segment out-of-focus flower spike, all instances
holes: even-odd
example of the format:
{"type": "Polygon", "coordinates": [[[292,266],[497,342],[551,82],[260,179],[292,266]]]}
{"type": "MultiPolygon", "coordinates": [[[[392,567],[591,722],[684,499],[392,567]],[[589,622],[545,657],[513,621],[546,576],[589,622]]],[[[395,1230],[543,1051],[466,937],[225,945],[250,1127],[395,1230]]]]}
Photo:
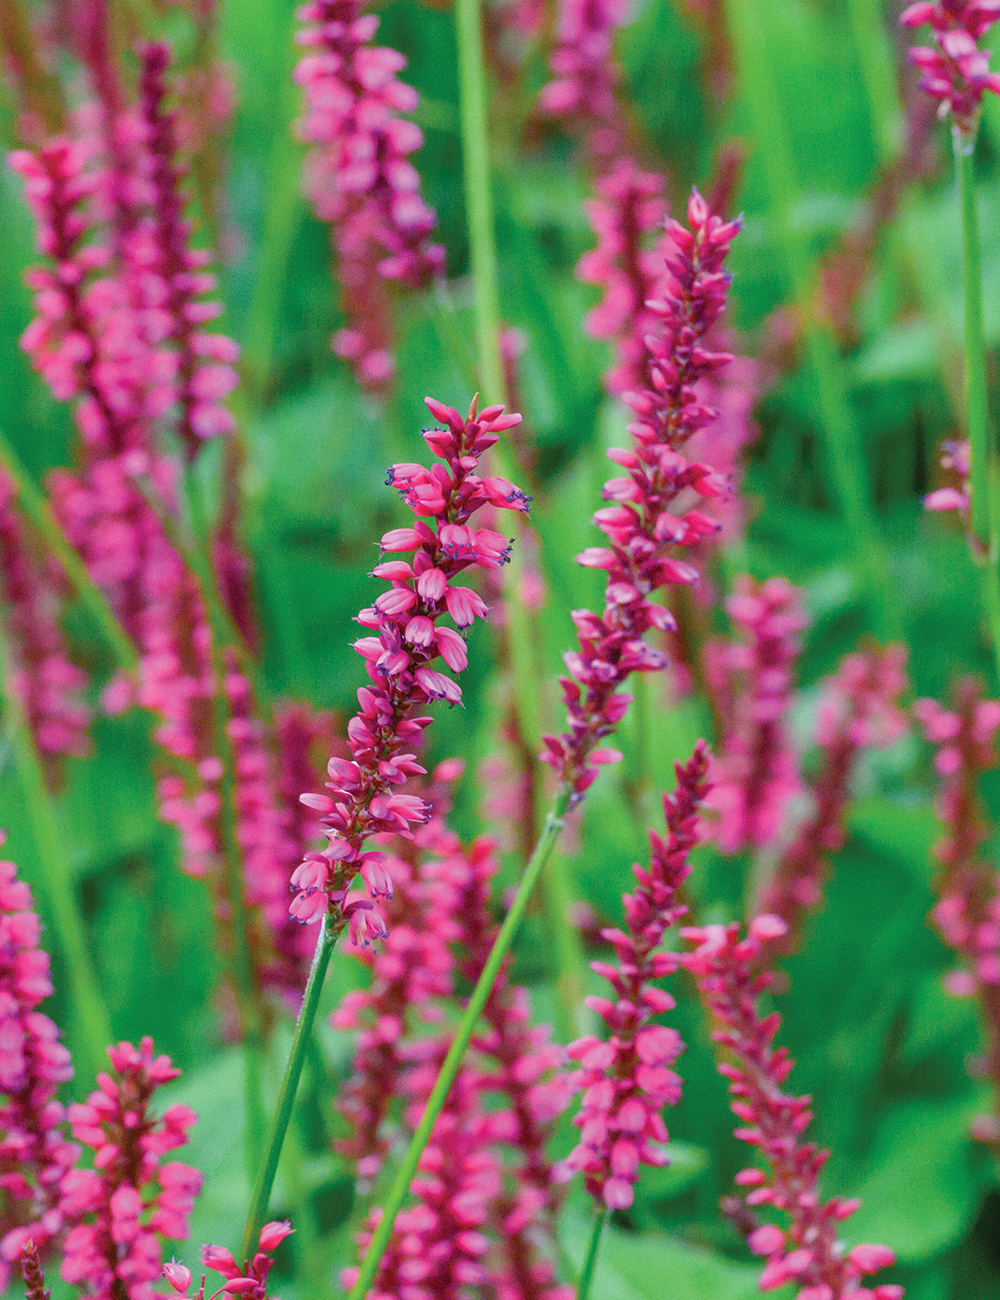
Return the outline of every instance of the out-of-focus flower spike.
{"type": "Polygon", "coordinates": [[[90,712],[79,696],[87,681],[86,674],[72,662],[57,618],[64,596],[62,579],[51,560],[47,566],[33,551],[28,533],[17,510],[17,486],[0,465],[0,589],[6,608],[5,618],[13,661],[10,688],[17,691],[50,781],[59,776],[54,764],[56,755],[86,753],[89,744],[88,727],[90,712]]]}
{"type": "Polygon", "coordinates": [[[720,752],[713,766],[708,804],[719,814],[716,837],[725,854],[770,843],[780,827],[789,802],[801,788],[797,757],[787,727],[787,713],[790,706],[793,668],[800,648],[800,633],[806,622],[801,606],[801,592],[782,579],[772,578],[760,584],[741,574],[726,609],[742,635],[739,643],[711,642],[706,647],[706,679],[715,696],[724,731],[720,752]]]}
{"type": "MultiPolygon", "coordinates": [[[[503,414],[503,407],[487,408],[477,419],[474,405],[465,421],[450,408],[429,398],[426,405],[448,427],[424,431],[425,442],[442,462],[431,469],[411,463],[391,466],[387,478],[417,517],[413,529],[392,530],[383,541],[383,549],[414,558],[378,566],[391,585],[358,620],[377,634],[356,642],[371,683],[358,692],[359,711],[347,727],[353,762],[331,770],[328,805],[323,805],[328,847],[320,854],[310,854],[291,877],[298,891],[290,911],[300,922],[318,921],[324,910],[331,909],[340,928],[344,923],[348,887],[364,865],[364,842],[378,832],[404,832],[427,821],[430,810],[421,797],[396,791],[412,775],[424,772],[414,756],[430,719],[418,712],[434,699],[461,703],[461,689],[453,679],[431,667],[439,655],[461,662],[452,634],[440,641],[436,623],[447,614],[463,629],[487,613],[484,601],[471,589],[454,585],[454,577],[473,566],[495,569],[507,558],[497,550],[495,532],[477,529],[470,520],[487,502],[502,509],[527,510],[527,498],[512,485],[476,474],[479,457],[520,417],[503,414]]],[[[357,920],[351,931],[370,939],[380,933],[380,913],[354,907],[357,920]]]]}
{"type": "Polygon", "coordinates": [[[562,119],[574,130],[584,132],[588,151],[600,166],[605,166],[620,152],[630,133],[628,121],[616,95],[621,76],[613,46],[616,33],[627,21],[629,10],[626,0],[559,0],[557,44],[550,58],[550,70],[554,78],[543,87],[538,100],[539,109],[544,116],[562,119]]]}
{"type": "Polygon", "coordinates": [[[839,1225],[857,1208],[835,1197],[824,1203],[819,1194],[819,1175],[829,1153],[800,1140],[812,1117],[808,1097],[796,1097],[781,1091],[792,1064],[785,1049],[772,1046],[781,1020],[777,1013],[761,1017],[757,1000],[774,979],[769,971],[756,975],[762,949],[785,935],[783,920],[764,914],[752,920],[747,937],[741,940],[738,925],[715,925],[681,930],[682,936],[697,946],[680,960],[693,975],[715,1024],[714,1038],[732,1058],[718,1067],[729,1083],[733,1110],[741,1122],[733,1135],[761,1151],[769,1171],[747,1170],[737,1181],[752,1187],[753,1203],[771,1203],[790,1219],[787,1231],[768,1223],[751,1232],[747,1243],[755,1254],[768,1259],[759,1282],[761,1290],[773,1290],[792,1281],[809,1300],[842,1300],[862,1293],[874,1300],[900,1300],[904,1289],[893,1284],[860,1285],[861,1280],[893,1264],[894,1252],[883,1246],[861,1245],[849,1250],[839,1241],[839,1225]]]}
{"type": "Polygon", "coordinates": [[[180,187],[181,171],[176,161],[177,146],[175,114],[165,109],[170,47],[158,41],[142,47],[139,110],[145,134],[140,164],[149,194],[150,213],[131,238],[133,262],[142,268],[149,318],[158,321],[158,338],[171,344],[173,398],[178,408],[178,432],[189,460],[194,458],[205,439],[234,430],[234,420],[221,401],[239,382],[233,364],[240,354],[237,345],[225,337],[207,332],[200,325],[218,313],[215,305],[200,300],[216,284],[213,276],[206,271],[207,256],[190,248],[191,225],[184,215],[184,200],[180,187]]]}
{"type": "MultiPolygon", "coordinates": [[[[0,1092],[5,1097],[0,1109],[0,1155],[5,1203],[0,1223],[0,1281],[6,1282],[11,1264],[17,1261],[30,1240],[35,1263],[65,1226],[60,1206],[60,1184],[78,1156],[79,1148],[67,1141],[63,1129],[64,1112],[55,1095],[60,1084],[73,1077],[69,1051],[59,1041],[58,1027],[37,1008],[52,993],[48,954],[38,946],[40,926],[28,885],[18,879],[15,864],[6,860],[0,863],[0,1066],[0,1092]]],[[[1,845],[7,832],[0,832],[1,845]]]]}
{"type": "Polygon", "coordinates": [[[804,916],[818,905],[829,856],[844,845],[844,816],[850,796],[850,784],[857,761],[865,750],[888,747],[907,731],[907,718],[898,706],[898,698],[907,688],[905,647],[899,645],[846,655],[834,679],[829,683],[819,707],[816,738],[822,752],[822,767],[811,791],[814,804],[789,847],[782,854],[771,878],[765,883],[756,911],[781,917],[788,930],[779,947],[788,952],[795,946],[804,916]]]}
{"type": "Polygon", "coordinates": [[[975,996],[979,1002],[985,1047],[984,1072],[994,1085],[994,1112],[977,1118],[972,1129],[976,1137],[1000,1150],[1000,888],[994,865],[982,857],[981,848],[991,829],[978,787],[981,774],[997,765],[996,735],[1000,724],[1000,702],[984,700],[978,683],[971,677],[958,682],[950,710],[931,699],[918,699],[913,708],[927,739],[937,746],[935,764],[940,780],[936,809],[947,833],[933,850],[941,868],[934,885],[939,898],[931,915],[945,943],[959,955],[961,966],[944,977],[947,989],[956,996],[975,996]]]}
{"type": "Polygon", "coordinates": [[[405,116],[417,108],[417,92],[396,77],[406,61],[397,51],[371,44],[380,19],[362,12],[362,0],[310,0],[298,12],[305,25],[297,37],[309,50],[294,74],[306,93],[307,109],[298,129],[310,148],[305,173],[305,187],[320,219],[330,222],[347,324],[333,339],[335,352],[351,362],[360,384],[375,390],[387,388],[393,376],[391,305],[384,289],[387,280],[421,288],[443,271],[444,249],[429,239],[436,223],[435,213],[421,200],[419,176],[408,157],[422,145],[422,131],[405,116]]]}

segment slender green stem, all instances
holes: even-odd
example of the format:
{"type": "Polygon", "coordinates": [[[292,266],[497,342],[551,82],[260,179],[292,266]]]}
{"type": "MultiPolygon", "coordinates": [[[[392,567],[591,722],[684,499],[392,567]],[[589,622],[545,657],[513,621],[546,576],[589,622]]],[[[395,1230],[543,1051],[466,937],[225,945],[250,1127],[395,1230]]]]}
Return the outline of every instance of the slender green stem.
{"type": "Polygon", "coordinates": [[[270,1130],[260,1165],[240,1250],[240,1259],[251,1259],[257,1249],[260,1233],[265,1221],[283,1144],[292,1113],[299,1081],[316,1017],[325,976],[336,938],[328,914],[324,914],[320,932],[270,1130]]]}
{"type": "Polygon", "coordinates": [[[120,667],[133,674],[138,671],[139,657],[136,648],[102,594],[87,572],[76,550],[70,545],[45,499],[5,435],[0,432],[0,459],[18,488],[18,503],[61,566],[77,595],[104,636],[120,667]]]}
{"type": "Polygon", "coordinates": [[[792,217],[797,193],[792,150],[775,83],[772,60],[781,43],[770,29],[769,5],[763,0],[726,0],[727,20],[742,72],[742,84],[766,172],[772,221],[785,256],[789,283],[801,315],[807,356],[813,379],[818,416],[825,433],[832,491],[856,549],[857,561],[882,637],[897,633],[898,616],[892,594],[895,588],[888,574],[886,557],[875,518],[867,470],[837,348],[829,330],[816,319],[814,308],[815,279],[805,235],[792,217]]]}
{"type": "Polygon", "coordinates": [[[970,527],[976,557],[981,566],[982,595],[998,674],[1000,678],[1000,526],[991,486],[995,450],[990,439],[983,318],[981,261],[974,170],[974,138],[967,138],[956,127],[952,134],[961,205],[963,245],[965,410],[970,451],[970,527]]]}
{"type": "Polygon", "coordinates": [[[541,834],[529,861],[508,914],[502,925],[458,1027],[453,1041],[428,1100],[422,1119],[412,1139],[382,1210],[382,1217],[362,1262],[358,1278],[349,1293],[349,1300],[362,1300],[372,1283],[392,1233],[393,1227],[434,1126],[457,1075],[472,1035],[504,960],[522,921],[534,888],[557,841],[569,805],[570,789],[561,786],[554,799],[541,834]]]}
{"type": "Polygon", "coordinates": [[[595,1211],[594,1221],[586,1255],[581,1272],[577,1289],[577,1300],[588,1300],[590,1290],[594,1274],[601,1241],[608,1216],[608,1209],[599,1209],[595,1211]]]}
{"type": "Polygon", "coordinates": [[[27,813],[31,823],[50,913],[57,941],[64,958],[74,1014],[80,1030],[84,1059],[77,1061],[78,1072],[86,1081],[104,1066],[106,1048],[112,1041],[109,1015],[103,1000],[87,943],[85,928],[62,848],[63,841],[47,786],[43,767],[24,708],[15,690],[11,689],[11,658],[5,630],[0,621],[0,679],[3,683],[8,733],[27,813]]]}
{"type": "Polygon", "coordinates": [[[464,181],[470,244],[470,259],[474,288],[480,379],[488,404],[503,399],[503,372],[498,339],[499,309],[492,195],[490,179],[486,76],[482,51],[482,25],[480,0],[456,0],[455,11],[458,52],[461,127],[464,181]]]}

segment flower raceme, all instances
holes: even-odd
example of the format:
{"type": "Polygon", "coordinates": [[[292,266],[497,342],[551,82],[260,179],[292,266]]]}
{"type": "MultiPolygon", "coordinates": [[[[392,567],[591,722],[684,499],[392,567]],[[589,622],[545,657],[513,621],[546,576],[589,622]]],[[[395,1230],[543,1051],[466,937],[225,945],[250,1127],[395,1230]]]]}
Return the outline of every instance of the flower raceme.
{"type": "Polygon", "coordinates": [[[719,529],[718,523],[693,505],[697,498],[721,497],[727,482],[707,464],[686,459],[683,445],[717,416],[696,394],[697,382],[721,369],[732,358],[704,347],[705,336],[723,312],[730,278],[721,268],[740,223],[721,221],[695,190],[688,205],[689,230],[671,220],[666,225],[668,240],[661,297],[646,304],[657,324],[648,337],[649,358],[643,390],[622,395],[638,418],[629,426],[634,447],[609,451],[609,457],[626,472],[606,483],[603,494],[610,503],[593,517],[610,545],[588,548],[577,557],[580,564],[607,572],[604,615],[578,609],[572,615],[579,637],[579,648],[564,657],[570,675],[561,679],[571,730],[559,738],[546,736],[542,759],[555,767],[577,804],[596,777],[599,766],[621,758],[617,750],[597,747],[624,716],[632,697],[619,689],[633,671],[656,671],[666,667],[667,655],[642,640],[649,629],[675,630],[674,615],[653,600],[654,593],[677,584],[693,584],[699,574],[693,565],[670,554],[676,547],[691,546],[719,529]]]}
{"type": "Polygon", "coordinates": [[[381,832],[403,832],[428,820],[429,809],[421,796],[395,792],[411,776],[424,773],[414,754],[431,719],[415,712],[435,700],[461,703],[460,685],[433,666],[439,657],[456,673],[466,668],[467,652],[461,633],[488,610],[479,594],[453,580],[473,564],[494,569],[508,560],[511,542],[495,531],[469,526],[473,514],[488,502],[497,508],[528,511],[528,498],[508,480],[475,474],[479,459],[498,439],[501,432],[520,424],[521,417],[494,405],[478,413],[475,398],[466,417],[429,397],[426,406],[446,428],[424,430],[424,440],[441,462],[430,468],[414,463],[393,465],[387,477],[417,518],[411,526],[389,530],[381,539],[382,558],[373,575],[390,583],[389,589],[358,615],[358,622],[374,634],[354,643],[364,660],[371,684],[358,690],[360,709],[347,728],[352,759],[330,758],[328,794],[304,794],[302,802],[321,813],[329,844],[322,853],[310,853],[291,877],[297,892],[290,912],[301,922],[317,921],[328,907],[342,924],[349,921],[353,939],[362,944],[384,931],[372,901],[392,894],[383,851],[363,851],[366,839],[381,832]],[[360,871],[368,892],[348,896],[348,887],[360,871]],[[457,628],[437,625],[448,614],[457,628]]]}
{"type": "Polygon", "coordinates": [[[735,1176],[750,1205],[770,1205],[790,1216],[788,1231],[767,1223],[749,1233],[750,1250],[768,1260],[759,1280],[761,1290],[774,1290],[792,1281],[800,1288],[797,1300],[901,1300],[902,1287],[884,1283],[870,1289],[859,1284],[861,1279],[893,1264],[896,1256],[885,1246],[864,1244],[847,1251],[837,1239],[837,1225],[856,1211],[860,1202],[835,1198],[821,1202],[817,1178],[829,1154],[799,1139],[811,1120],[808,1097],[791,1097],[780,1089],[794,1065],[785,1049],[772,1047],[780,1022],[780,1015],[761,1016],[756,1001],[774,980],[770,971],[755,975],[762,948],[785,935],[782,919],[765,914],[751,922],[747,937],[740,940],[738,924],[682,929],[681,935],[698,946],[681,960],[694,977],[716,1024],[713,1039],[731,1052],[734,1061],[719,1063],[719,1072],[730,1081],[731,1110],[743,1122],[733,1135],[760,1149],[770,1173],[751,1166],[735,1176]]]}
{"type": "Polygon", "coordinates": [[[626,930],[605,929],[601,935],[613,945],[619,963],[592,962],[593,969],[611,983],[616,999],[587,998],[587,1005],[604,1019],[612,1034],[606,1042],[589,1035],[570,1045],[569,1054],[581,1063],[576,1085],[585,1090],[581,1108],[573,1123],[581,1130],[580,1142],[564,1163],[565,1170],[583,1170],[587,1190],[603,1206],[619,1210],[631,1206],[641,1164],[663,1166],[668,1135],[660,1111],[680,1099],[680,1079],[670,1068],[684,1047],[676,1030],[650,1021],[675,1005],[674,999],[651,982],[673,973],[681,963],[678,955],[659,948],[665,933],[688,910],[678,902],[678,891],[690,872],[689,855],[698,838],[697,810],[707,791],[708,750],[701,740],[687,765],[677,765],[678,790],[663,799],[668,832],[666,839],[650,831],[652,851],[649,868],[633,867],[638,886],[634,893],[625,895],[626,930]]]}
{"type": "Polygon", "coordinates": [[[977,49],[977,41],[1000,17],[1000,0],[920,0],[903,11],[899,21],[906,26],[930,25],[933,31],[935,47],[911,47],[908,58],[922,70],[921,88],[939,101],[939,114],[944,117],[950,112],[958,131],[968,139],[976,133],[982,97],[987,90],[1000,94],[1000,75],[989,71],[990,52],[977,49]]]}

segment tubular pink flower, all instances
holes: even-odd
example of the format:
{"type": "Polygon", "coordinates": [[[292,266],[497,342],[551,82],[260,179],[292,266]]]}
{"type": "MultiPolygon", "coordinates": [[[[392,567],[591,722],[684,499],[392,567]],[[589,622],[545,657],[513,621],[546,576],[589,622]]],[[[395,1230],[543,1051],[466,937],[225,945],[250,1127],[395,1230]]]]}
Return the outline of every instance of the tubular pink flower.
{"type": "MultiPolygon", "coordinates": [[[[342,919],[348,886],[365,864],[364,843],[371,836],[385,831],[396,832],[426,822],[429,811],[421,798],[392,792],[412,775],[424,773],[413,753],[430,718],[415,715],[417,709],[434,699],[462,700],[458,683],[429,667],[441,652],[436,635],[408,641],[405,632],[415,618],[427,619],[433,627],[447,611],[461,627],[486,614],[486,607],[474,591],[452,586],[452,579],[472,565],[495,569],[507,556],[496,557],[495,534],[469,526],[471,516],[487,502],[497,483],[474,472],[480,456],[498,441],[500,432],[519,423],[521,417],[494,405],[477,414],[475,398],[465,420],[455,411],[428,397],[427,407],[447,428],[424,431],[425,442],[442,461],[431,469],[410,465],[392,466],[386,481],[399,487],[404,502],[418,515],[406,550],[414,553],[412,561],[395,560],[377,567],[374,574],[387,578],[391,589],[358,616],[359,623],[378,634],[356,643],[372,683],[358,691],[360,709],[347,728],[352,760],[331,759],[323,821],[330,844],[323,854],[310,854],[291,879],[299,891],[290,910],[299,921],[317,921],[323,910],[318,896],[342,919]],[[432,485],[436,497],[433,511],[421,489],[432,485]]],[[[504,489],[504,508],[527,511],[528,503],[521,491],[504,489]]],[[[360,932],[378,934],[378,912],[359,920],[360,932]]],[[[402,530],[391,531],[391,546],[399,547],[402,530]]],[[[445,641],[450,654],[455,648],[450,636],[445,641]]]]}
{"type": "Polygon", "coordinates": [[[959,132],[969,140],[974,136],[977,128],[982,97],[987,90],[1000,94],[1000,75],[989,72],[990,51],[980,51],[975,42],[1000,19],[1000,4],[995,0],[942,0],[938,3],[921,0],[905,9],[898,21],[907,26],[931,25],[935,47],[912,47],[909,52],[909,59],[922,70],[920,87],[939,102],[939,116],[950,113],[959,132]]]}
{"type": "Polygon", "coordinates": [[[793,948],[805,914],[818,905],[829,855],[844,846],[844,815],[850,795],[850,783],[858,758],[865,749],[886,747],[902,737],[908,726],[897,699],[906,689],[906,648],[898,646],[846,655],[836,675],[827,688],[818,710],[816,739],[822,750],[822,767],[812,791],[814,805],[790,846],[784,851],[773,874],[763,890],[757,910],[781,918],[788,930],[780,945],[787,952],[793,948]]]}
{"type": "MultiPolygon", "coordinates": [[[[55,1097],[59,1084],[73,1077],[69,1053],[59,1042],[59,1030],[37,1007],[52,992],[48,954],[38,947],[39,924],[28,885],[18,880],[15,864],[0,861],[0,1091],[4,1099],[0,1109],[0,1184],[5,1194],[5,1210],[0,1223],[0,1277],[5,1282],[29,1237],[42,1253],[63,1227],[59,1193],[60,1182],[75,1161],[80,1149],[64,1138],[63,1109],[55,1097]]],[[[0,832],[1,845],[7,832],[0,832]]]]}
{"type": "Polygon", "coordinates": [[[188,1234],[188,1217],[202,1180],[197,1170],[175,1161],[160,1165],[160,1156],[183,1145],[196,1116],[186,1106],[172,1105],[157,1120],[148,1111],[155,1090],[179,1075],[167,1056],[154,1057],[152,1039],[145,1037],[138,1048],[124,1042],[107,1050],[115,1076],[102,1074],[87,1103],[70,1106],[69,1117],[75,1138],[94,1151],[94,1169],[75,1169],[62,1179],[60,1209],[67,1221],[76,1223],[65,1239],[62,1275],[67,1282],[86,1284],[95,1295],[152,1300],[152,1283],[161,1273],[161,1238],[184,1239],[188,1234]]]}
{"type": "Polygon", "coordinates": [[[89,711],[78,696],[87,681],[86,674],[72,663],[57,617],[63,598],[63,578],[52,560],[47,566],[39,562],[30,545],[30,539],[17,512],[17,487],[4,469],[0,466],[0,589],[6,608],[5,622],[13,658],[10,685],[22,702],[37,747],[45,760],[59,754],[81,755],[87,751],[89,711]]]}
{"type": "Polygon", "coordinates": [[[306,190],[320,218],[331,223],[347,325],[333,338],[335,352],[351,361],[360,384],[373,389],[386,388],[393,375],[391,311],[383,282],[396,280],[415,288],[425,285],[444,270],[444,248],[429,241],[437,218],[421,199],[419,175],[407,158],[423,144],[419,127],[399,114],[414,112],[419,99],[415,91],[396,77],[406,60],[395,51],[370,44],[380,23],[375,15],[363,14],[361,0],[311,0],[297,12],[306,25],[296,39],[312,51],[300,62],[295,75],[307,98],[307,111],[299,126],[300,135],[311,146],[305,173],[306,190]]]}
{"type": "Polygon", "coordinates": [[[990,829],[978,790],[980,773],[997,766],[996,737],[1000,722],[1000,702],[983,700],[977,681],[969,677],[959,682],[954,691],[954,708],[948,711],[934,700],[918,699],[913,708],[927,738],[938,746],[935,765],[940,777],[937,810],[947,834],[933,849],[941,868],[934,884],[939,897],[931,915],[945,943],[957,953],[963,966],[946,977],[946,987],[957,996],[977,996],[986,1046],[985,1072],[994,1085],[994,1115],[977,1118],[974,1133],[994,1145],[1000,1143],[1000,890],[994,866],[980,854],[990,829]]]}
{"type": "Polygon", "coordinates": [[[581,647],[565,657],[570,676],[561,679],[571,730],[560,738],[546,737],[543,757],[572,789],[575,804],[598,775],[589,754],[613,731],[632,698],[619,690],[633,671],[656,671],[666,667],[667,656],[641,639],[650,628],[671,629],[677,625],[671,614],[650,599],[656,590],[696,581],[697,569],[671,554],[676,546],[690,546],[719,527],[700,510],[682,508],[693,496],[718,497],[726,484],[707,464],[687,460],[683,450],[690,437],[714,420],[715,412],[696,398],[695,384],[727,363],[728,355],[709,352],[702,342],[724,309],[729,278],[721,268],[739,223],[723,223],[710,212],[702,197],[693,191],[688,210],[692,233],[672,221],[666,225],[671,247],[663,283],[664,296],[648,305],[658,320],[658,332],[650,338],[650,363],[646,389],[624,396],[639,418],[631,424],[633,450],[612,449],[608,456],[627,473],[606,483],[604,495],[612,504],[593,517],[611,543],[598,561],[608,574],[603,617],[582,610],[573,612],[581,647]]]}
{"type": "Polygon", "coordinates": [[[727,611],[743,636],[740,643],[711,642],[706,648],[706,672],[724,724],[723,742],[711,774],[713,787],[707,803],[720,815],[716,833],[722,852],[731,853],[768,844],[779,830],[788,802],[800,789],[798,759],[787,731],[786,717],[791,701],[792,672],[800,647],[799,633],[807,621],[801,609],[801,592],[778,577],[758,585],[745,574],[736,579],[736,592],[727,602],[727,611]]]}
{"type": "Polygon", "coordinates": [[[595,961],[591,967],[611,983],[615,998],[591,997],[586,1004],[606,1022],[611,1038],[602,1042],[592,1035],[570,1044],[569,1054],[581,1064],[574,1084],[584,1092],[583,1103],[573,1122],[581,1131],[580,1142],[564,1163],[568,1171],[582,1170],[587,1190],[602,1208],[624,1209],[631,1205],[641,1165],[663,1166],[668,1135],[661,1113],[665,1105],[675,1105],[680,1097],[681,1081],[671,1067],[685,1047],[676,1031],[651,1021],[674,1006],[674,1000],[652,982],[676,971],[681,959],[660,947],[664,935],[688,910],[679,902],[678,891],[690,872],[689,853],[698,840],[697,811],[707,792],[708,749],[700,740],[686,766],[677,764],[677,791],[663,799],[668,833],[666,840],[650,831],[652,852],[649,869],[633,866],[639,888],[623,897],[627,930],[605,929],[601,934],[614,948],[618,965],[595,961]]]}
{"type": "Polygon", "coordinates": [[[848,1252],[838,1239],[838,1227],[858,1206],[835,1197],[824,1203],[820,1199],[818,1177],[829,1153],[799,1140],[812,1118],[808,1097],[793,1097],[780,1090],[794,1065],[785,1049],[772,1047],[781,1019],[777,1013],[761,1017],[756,1000],[773,982],[772,973],[754,974],[763,945],[784,935],[784,922],[765,914],[752,921],[747,938],[740,940],[738,925],[682,929],[681,935],[698,946],[681,960],[694,977],[716,1025],[712,1038],[732,1054],[732,1063],[720,1063],[718,1069],[729,1082],[732,1110],[741,1122],[734,1136],[759,1148],[770,1170],[767,1174],[753,1167],[736,1176],[739,1184],[752,1187],[746,1199],[750,1205],[770,1205],[789,1216],[788,1231],[767,1224],[750,1235],[751,1250],[769,1259],[758,1283],[762,1290],[772,1290],[794,1281],[801,1300],[900,1300],[904,1290],[897,1285],[860,1286],[861,1279],[894,1263],[894,1253],[881,1246],[859,1246],[848,1252]]]}

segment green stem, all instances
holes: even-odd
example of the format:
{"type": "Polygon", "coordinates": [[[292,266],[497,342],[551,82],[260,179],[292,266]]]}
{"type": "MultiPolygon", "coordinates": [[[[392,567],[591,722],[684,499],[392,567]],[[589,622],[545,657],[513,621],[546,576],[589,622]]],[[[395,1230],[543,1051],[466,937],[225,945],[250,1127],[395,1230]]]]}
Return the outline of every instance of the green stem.
{"type": "Polygon", "coordinates": [[[100,591],[88,574],[76,550],[70,545],[45,499],[5,435],[0,432],[0,459],[18,488],[18,503],[61,566],[77,595],[104,636],[120,667],[132,674],[138,671],[139,657],[134,645],[100,591]]]}
{"type": "Polygon", "coordinates": [[[981,263],[974,170],[974,138],[967,138],[956,128],[952,131],[962,213],[964,313],[965,412],[970,450],[970,527],[976,557],[981,565],[982,595],[999,678],[1000,676],[1000,528],[990,486],[993,451],[990,441],[983,316],[981,263]]]}
{"type": "Polygon", "coordinates": [[[298,1085],[317,1013],[324,980],[336,937],[331,928],[328,913],[322,919],[320,932],[297,1023],[263,1159],[260,1165],[243,1237],[239,1259],[252,1259],[258,1245],[260,1233],[265,1221],[282,1148],[292,1112],[298,1085]]]}
{"type": "Polygon", "coordinates": [[[580,1276],[577,1291],[577,1300],[588,1300],[590,1290],[595,1270],[601,1240],[608,1215],[607,1209],[598,1209],[595,1213],[593,1226],[584,1263],[580,1276]]]}
{"type": "Polygon", "coordinates": [[[86,1081],[104,1067],[106,1047],[112,1042],[110,1019],[102,997],[86,939],[85,929],[62,848],[63,838],[59,829],[46,782],[44,770],[23,705],[10,684],[12,663],[5,630],[0,624],[0,679],[4,686],[8,734],[28,816],[31,823],[55,935],[64,960],[74,1014],[79,1026],[84,1047],[83,1060],[77,1062],[78,1072],[86,1081]]]}
{"type": "Polygon", "coordinates": [[[503,372],[499,346],[499,304],[497,288],[497,268],[489,161],[486,76],[482,51],[482,25],[480,0],[456,0],[455,11],[457,40],[464,183],[470,244],[470,262],[474,286],[475,312],[481,384],[487,398],[483,406],[503,399],[503,372]]]}
{"type": "Polygon", "coordinates": [[[347,1300],[363,1300],[373,1281],[422,1154],[456,1077],[475,1028],[504,960],[522,921],[533,890],[562,829],[570,798],[570,789],[562,786],[556,795],[509,912],[502,925],[458,1027],[453,1041],[428,1100],[422,1119],[411,1141],[383,1208],[382,1217],[360,1267],[359,1275],[347,1300]]]}
{"type": "Polygon", "coordinates": [[[762,11],[769,7],[761,0],[726,0],[727,19],[742,74],[742,83],[766,173],[772,221],[786,260],[787,276],[801,316],[808,361],[812,373],[819,421],[825,433],[832,491],[856,549],[858,569],[863,577],[881,637],[897,635],[898,616],[891,594],[894,590],[875,518],[866,464],[861,452],[857,427],[834,338],[814,314],[815,279],[805,235],[792,218],[797,192],[792,150],[773,77],[772,52],[782,48],[762,11]]]}

